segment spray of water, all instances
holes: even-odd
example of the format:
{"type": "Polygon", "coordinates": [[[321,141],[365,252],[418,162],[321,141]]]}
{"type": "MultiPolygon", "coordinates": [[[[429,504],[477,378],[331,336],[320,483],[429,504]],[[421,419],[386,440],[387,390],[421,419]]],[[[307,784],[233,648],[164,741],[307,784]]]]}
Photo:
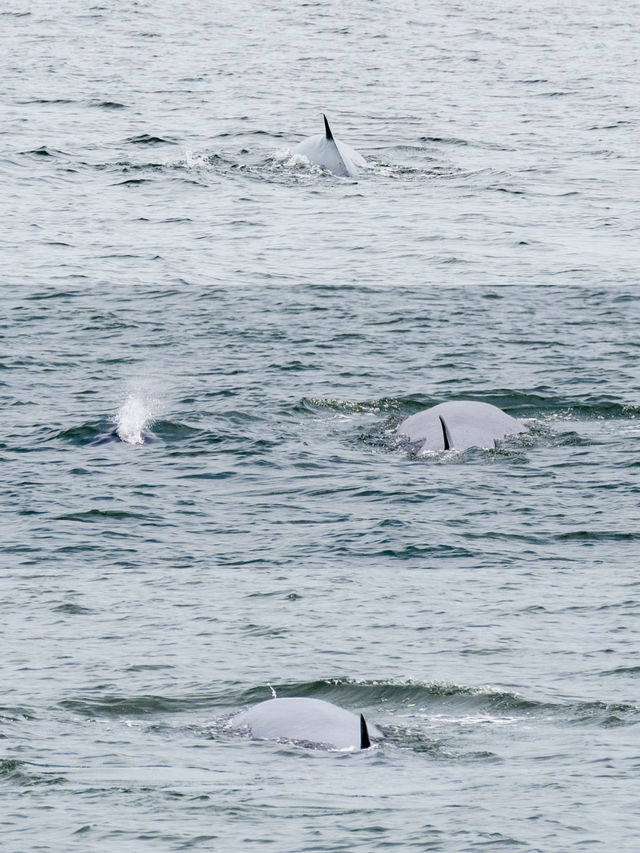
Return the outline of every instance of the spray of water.
{"type": "Polygon", "coordinates": [[[116,433],[121,441],[135,445],[144,443],[143,430],[151,425],[154,418],[154,406],[140,396],[133,394],[129,394],[116,415],[116,433]]]}

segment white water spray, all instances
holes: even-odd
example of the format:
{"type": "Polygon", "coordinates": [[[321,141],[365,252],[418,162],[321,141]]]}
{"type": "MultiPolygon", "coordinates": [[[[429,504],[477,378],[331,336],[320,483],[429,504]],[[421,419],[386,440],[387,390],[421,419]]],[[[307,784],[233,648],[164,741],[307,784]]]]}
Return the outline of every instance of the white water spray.
{"type": "Polygon", "coordinates": [[[144,440],[142,433],[144,429],[152,423],[154,418],[153,406],[143,400],[140,396],[129,394],[116,415],[116,433],[121,441],[134,445],[143,444],[144,440]]]}

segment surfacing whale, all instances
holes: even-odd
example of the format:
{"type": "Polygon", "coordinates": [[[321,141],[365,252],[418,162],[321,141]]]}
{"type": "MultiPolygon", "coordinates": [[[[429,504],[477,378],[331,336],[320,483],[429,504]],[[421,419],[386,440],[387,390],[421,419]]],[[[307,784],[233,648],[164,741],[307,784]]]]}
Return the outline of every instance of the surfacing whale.
{"type": "Polygon", "coordinates": [[[359,174],[359,169],[366,167],[366,162],[359,153],[344,143],[335,139],[332,133],[325,115],[323,114],[325,133],[309,137],[298,145],[293,151],[293,155],[304,155],[309,161],[326,169],[338,176],[356,178],[359,174]]]}
{"type": "Polygon", "coordinates": [[[136,445],[160,443],[162,441],[149,430],[145,428],[135,433],[127,434],[121,431],[118,425],[112,425],[108,430],[102,433],[91,442],[92,447],[112,442],[136,445]]]}
{"type": "Polygon", "coordinates": [[[127,444],[138,445],[159,441],[148,428],[154,419],[153,410],[154,406],[143,398],[135,394],[129,394],[115,416],[115,422],[107,432],[101,435],[91,443],[96,445],[111,441],[119,441],[127,444]]]}
{"type": "Polygon", "coordinates": [[[362,714],[358,715],[323,700],[299,697],[287,698],[276,698],[265,701],[236,716],[230,724],[235,728],[248,728],[252,737],[259,739],[292,741],[339,750],[368,748],[371,744],[371,737],[378,739],[384,736],[373,724],[368,726],[362,714]]]}
{"type": "Polygon", "coordinates": [[[499,442],[510,436],[528,432],[527,427],[495,406],[486,403],[474,401],[453,401],[440,404],[411,416],[400,423],[396,430],[396,435],[405,436],[413,443],[420,443],[419,452],[450,450],[464,450],[471,447],[486,448],[495,448],[499,442]]]}

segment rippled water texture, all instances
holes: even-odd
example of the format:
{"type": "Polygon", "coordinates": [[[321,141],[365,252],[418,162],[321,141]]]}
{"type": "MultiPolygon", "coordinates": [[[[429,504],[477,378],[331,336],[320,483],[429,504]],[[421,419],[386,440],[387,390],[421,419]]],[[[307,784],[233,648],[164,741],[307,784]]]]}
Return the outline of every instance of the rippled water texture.
{"type": "Polygon", "coordinates": [[[638,6],[412,3],[152,3],[56,4],[15,0],[0,10],[3,120],[0,124],[1,228],[0,463],[2,697],[0,701],[0,820],[2,851],[215,850],[636,851],[639,826],[638,594],[640,405],[637,260],[638,6]],[[386,737],[370,750],[345,753],[250,739],[228,724],[236,712],[272,696],[320,698],[366,716],[386,737]],[[499,447],[418,455],[394,434],[402,418],[440,402],[459,399],[489,402],[529,425],[530,432],[499,447]],[[370,165],[358,180],[334,177],[290,154],[303,137],[320,132],[323,110],[337,136],[362,154],[370,165]]]}

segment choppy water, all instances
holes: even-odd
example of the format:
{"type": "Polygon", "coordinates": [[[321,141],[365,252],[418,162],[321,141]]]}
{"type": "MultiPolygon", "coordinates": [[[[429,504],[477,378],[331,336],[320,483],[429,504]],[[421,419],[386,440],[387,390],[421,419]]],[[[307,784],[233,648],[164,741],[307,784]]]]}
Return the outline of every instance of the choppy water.
{"type": "Polygon", "coordinates": [[[0,580],[3,693],[0,703],[0,822],[3,851],[202,850],[635,850],[640,831],[638,725],[640,380],[638,376],[638,5],[433,4],[401,2],[185,4],[104,2],[93,7],[15,0],[2,8],[2,355],[0,359],[3,569],[0,580]],[[271,696],[269,684],[280,694],[320,697],[365,715],[385,731],[386,742],[363,753],[335,753],[238,737],[224,724],[232,712],[271,696]],[[499,450],[416,457],[391,435],[400,418],[445,399],[491,402],[531,424],[532,434],[499,450]],[[290,158],[295,143],[318,130],[323,109],[337,134],[363,154],[372,167],[357,181],[336,178],[290,158]]]}

